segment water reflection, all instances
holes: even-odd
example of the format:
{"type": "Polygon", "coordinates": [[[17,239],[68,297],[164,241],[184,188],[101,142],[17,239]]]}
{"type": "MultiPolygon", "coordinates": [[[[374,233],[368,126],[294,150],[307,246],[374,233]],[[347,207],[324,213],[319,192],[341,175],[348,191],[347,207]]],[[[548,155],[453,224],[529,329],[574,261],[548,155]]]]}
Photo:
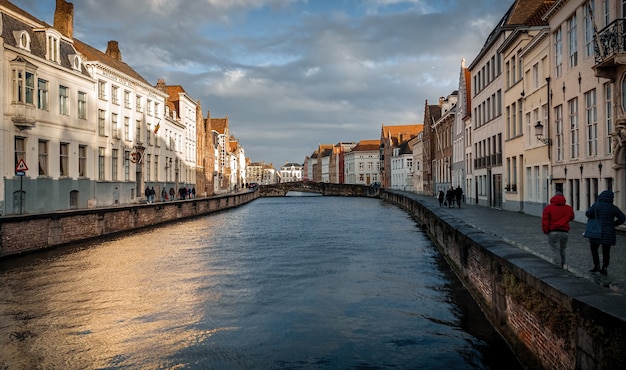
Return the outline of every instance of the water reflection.
{"type": "MultiPolygon", "coordinates": [[[[489,330],[476,307],[470,314],[467,307],[473,306],[425,236],[403,211],[376,200],[348,198],[295,197],[262,199],[230,211],[129,235],[118,239],[0,262],[0,368],[18,369],[51,368],[75,369],[96,368],[168,369],[173,368],[223,369],[328,368],[423,368],[478,369],[497,368],[487,355],[492,351],[506,353],[493,330],[489,330]],[[484,331],[477,336],[467,329],[468,317],[484,331]]],[[[514,361],[510,355],[504,361],[514,361]]]]}

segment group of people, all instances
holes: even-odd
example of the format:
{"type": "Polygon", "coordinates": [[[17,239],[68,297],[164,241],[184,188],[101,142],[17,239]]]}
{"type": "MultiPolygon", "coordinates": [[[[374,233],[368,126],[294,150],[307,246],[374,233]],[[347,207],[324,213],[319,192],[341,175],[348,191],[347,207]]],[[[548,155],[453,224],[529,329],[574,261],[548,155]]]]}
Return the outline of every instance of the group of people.
{"type": "MultiPolygon", "coordinates": [[[[584,213],[588,219],[597,218],[601,225],[601,232],[600,237],[589,237],[593,266],[590,272],[594,273],[599,272],[606,276],[610,260],[610,247],[616,244],[616,227],[626,222],[626,216],[614,203],[614,193],[608,189],[599,194],[596,202],[584,213]],[[600,261],[599,251],[602,247],[602,261],[600,261]]],[[[544,208],[542,215],[542,230],[547,236],[549,244],[553,252],[554,263],[560,263],[561,268],[565,266],[566,256],[565,251],[567,246],[568,234],[570,227],[569,222],[575,219],[573,208],[566,204],[566,200],[562,193],[558,193],[550,199],[550,204],[544,208]]]]}
{"type": "Polygon", "coordinates": [[[455,202],[460,209],[463,196],[463,189],[458,185],[456,189],[452,186],[450,186],[445,193],[440,189],[437,197],[439,202],[439,207],[446,206],[449,208],[453,207],[455,202]]]}
{"type": "MultiPolygon", "coordinates": [[[[169,192],[169,197],[167,192],[164,187],[161,192],[161,201],[174,200],[178,199],[181,200],[188,199],[192,199],[196,197],[196,192],[195,188],[180,187],[178,191],[178,197],[176,197],[176,192],[173,187],[170,187],[169,192]]],[[[156,194],[154,187],[147,186],[144,192],[148,204],[154,203],[156,194]]]]}

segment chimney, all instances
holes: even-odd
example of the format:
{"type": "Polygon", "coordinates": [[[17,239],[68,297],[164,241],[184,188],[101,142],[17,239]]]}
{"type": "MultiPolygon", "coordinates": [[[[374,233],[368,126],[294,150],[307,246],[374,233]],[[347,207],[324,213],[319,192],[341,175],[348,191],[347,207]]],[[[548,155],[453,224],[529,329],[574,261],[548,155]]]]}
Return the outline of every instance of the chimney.
{"type": "Polygon", "coordinates": [[[156,88],[160,91],[165,92],[166,92],[166,88],[165,79],[163,78],[159,78],[157,82],[156,88]]]}
{"type": "Polygon", "coordinates": [[[65,1],[66,0],[56,0],[56,6],[54,16],[54,28],[60,32],[64,36],[69,38],[73,38],[73,4],[65,1]]]}
{"type": "MultiPolygon", "coordinates": [[[[121,52],[119,49],[118,42],[114,40],[112,40],[108,42],[108,43],[106,51],[105,54],[115,60],[122,61],[122,57],[121,52]]],[[[57,0],[60,1],[64,1],[62,0],[57,0]]]]}

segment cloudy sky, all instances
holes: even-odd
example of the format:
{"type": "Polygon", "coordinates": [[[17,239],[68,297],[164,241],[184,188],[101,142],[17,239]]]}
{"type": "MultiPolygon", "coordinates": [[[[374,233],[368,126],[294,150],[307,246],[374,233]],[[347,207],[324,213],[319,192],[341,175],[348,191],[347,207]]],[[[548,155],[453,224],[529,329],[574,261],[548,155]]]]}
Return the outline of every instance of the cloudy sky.
{"type": "MultiPolygon", "coordinates": [[[[205,116],[209,110],[212,117],[229,117],[229,127],[252,161],[271,163],[277,168],[286,162],[302,162],[322,143],[353,142],[380,137],[381,125],[422,124],[425,101],[433,102],[457,89],[462,58],[468,66],[478,53],[489,33],[511,5],[513,0],[131,0],[74,0],[74,37],[104,51],[109,40],[117,40],[125,62],[153,84],[163,77],[169,85],[181,85],[195,100],[200,100],[205,116]]],[[[11,0],[15,4],[52,25],[56,0],[11,0]]]]}

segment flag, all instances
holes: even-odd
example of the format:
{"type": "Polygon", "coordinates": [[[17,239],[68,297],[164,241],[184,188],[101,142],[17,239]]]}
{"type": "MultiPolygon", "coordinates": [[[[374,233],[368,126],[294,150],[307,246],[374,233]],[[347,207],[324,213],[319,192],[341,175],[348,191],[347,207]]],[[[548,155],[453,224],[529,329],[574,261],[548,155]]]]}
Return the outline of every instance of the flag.
{"type": "Polygon", "coordinates": [[[157,133],[160,128],[160,118],[156,125],[154,129],[154,134],[158,134],[157,133]]]}

